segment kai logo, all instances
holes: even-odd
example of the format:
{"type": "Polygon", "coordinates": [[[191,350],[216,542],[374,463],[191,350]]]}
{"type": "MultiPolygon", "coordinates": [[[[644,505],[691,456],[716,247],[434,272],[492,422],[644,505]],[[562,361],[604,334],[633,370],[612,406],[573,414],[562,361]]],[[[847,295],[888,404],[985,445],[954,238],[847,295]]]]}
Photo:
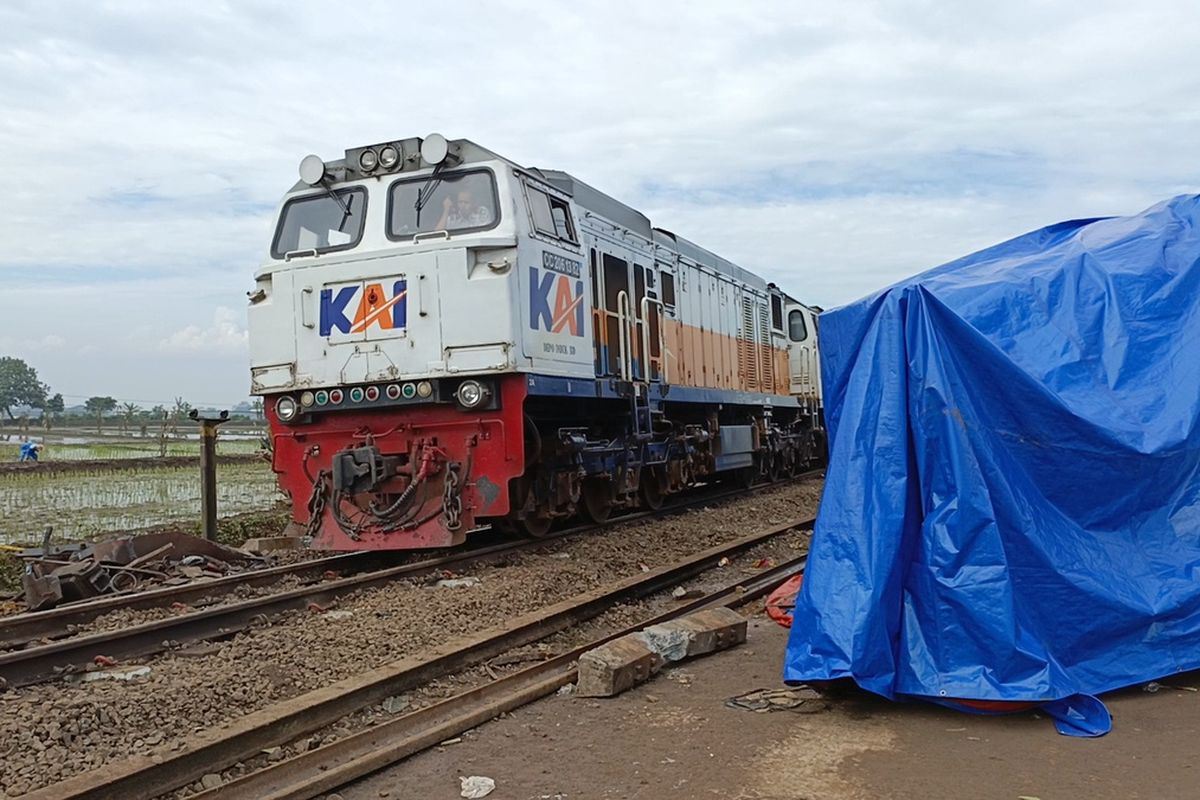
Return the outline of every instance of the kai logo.
{"type": "Polygon", "coordinates": [[[321,290],[319,324],[320,336],[331,337],[335,331],[345,335],[361,334],[373,328],[384,330],[404,330],[407,323],[407,282],[403,278],[392,281],[369,282],[327,287],[321,290]],[[390,285],[390,293],[384,289],[390,285]]]}
{"type": "Polygon", "coordinates": [[[545,330],[551,333],[567,333],[572,336],[583,336],[584,328],[583,283],[581,279],[582,263],[548,252],[543,252],[543,271],[535,267],[529,267],[530,285],[530,322],[532,330],[545,330]]]}

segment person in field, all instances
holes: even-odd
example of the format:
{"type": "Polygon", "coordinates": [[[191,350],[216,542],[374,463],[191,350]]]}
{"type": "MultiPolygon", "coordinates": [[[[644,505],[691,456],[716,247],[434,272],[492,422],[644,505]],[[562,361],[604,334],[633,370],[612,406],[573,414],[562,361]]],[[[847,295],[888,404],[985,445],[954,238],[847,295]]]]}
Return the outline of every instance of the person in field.
{"type": "Polygon", "coordinates": [[[37,462],[42,448],[41,443],[35,442],[27,442],[21,446],[19,454],[18,462],[37,462]]]}

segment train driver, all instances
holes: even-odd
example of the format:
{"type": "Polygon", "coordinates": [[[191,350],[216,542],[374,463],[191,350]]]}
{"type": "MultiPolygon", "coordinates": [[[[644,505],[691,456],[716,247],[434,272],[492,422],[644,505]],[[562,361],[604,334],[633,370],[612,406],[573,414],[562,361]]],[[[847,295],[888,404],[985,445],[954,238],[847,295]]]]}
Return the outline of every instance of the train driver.
{"type": "Polygon", "coordinates": [[[435,227],[435,230],[448,230],[458,228],[470,228],[487,226],[492,220],[491,211],[487,206],[475,203],[471,190],[466,189],[458,191],[455,200],[448,196],[443,201],[443,212],[435,227]]]}

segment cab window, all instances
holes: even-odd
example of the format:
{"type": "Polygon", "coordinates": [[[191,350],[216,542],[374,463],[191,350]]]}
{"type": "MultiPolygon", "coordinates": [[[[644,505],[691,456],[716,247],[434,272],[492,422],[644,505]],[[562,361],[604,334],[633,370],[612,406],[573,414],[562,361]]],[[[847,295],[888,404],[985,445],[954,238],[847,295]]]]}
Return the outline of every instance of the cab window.
{"type": "Polygon", "coordinates": [[[366,191],[360,188],[338,190],[335,196],[325,193],[308,195],[288,201],[282,210],[271,250],[273,258],[282,259],[289,253],[306,252],[324,253],[354,248],[361,239],[365,222],[366,191]]]}
{"type": "Polygon", "coordinates": [[[497,192],[493,174],[486,170],[474,170],[469,172],[444,173],[430,182],[428,177],[406,179],[394,182],[389,189],[388,236],[391,240],[410,239],[416,234],[440,231],[458,233],[484,230],[494,227],[499,223],[497,192]],[[418,198],[422,201],[421,208],[417,208],[418,198]]]}

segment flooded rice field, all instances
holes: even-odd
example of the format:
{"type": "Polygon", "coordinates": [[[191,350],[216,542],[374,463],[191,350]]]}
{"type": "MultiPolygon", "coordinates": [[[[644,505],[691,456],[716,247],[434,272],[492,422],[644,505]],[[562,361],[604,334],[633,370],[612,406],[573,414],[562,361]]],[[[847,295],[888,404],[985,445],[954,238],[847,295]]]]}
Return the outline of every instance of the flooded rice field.
{"type": "MultiPolygon", "coordinates": [[[[30,435],[0,434],[0,461],[15,461],[24,442],[31,439],[44,445],[43,461],[109,460],[125,458],[147,458],[163,456],[199,456],[199,442],[195,435],[170,437],[163,445],[156,437],[77,435],[68,434],[30,435]]],[[[253,454],[261,448],[259,434],[225,434],[223,431],[217,442],[217,453],[223,455],[253,454]]]]}
{"type": "MultiPolygon", "coordinates": [[[[198,465],[128,469],[112,468],[62,473],[41,473],[37,471],[0,473],[0,543],[20,543],[36,541],[46,525],[53,525],[55,541],[87,539],[102,533],[196,520],[199,516],[200,478],[198,465]]],[[[278,500],[285,499],[278,489],[275,476],[266,462],[249,462],[218,465],[218,510],[221,517],[268,509],[278,500]]]]}

